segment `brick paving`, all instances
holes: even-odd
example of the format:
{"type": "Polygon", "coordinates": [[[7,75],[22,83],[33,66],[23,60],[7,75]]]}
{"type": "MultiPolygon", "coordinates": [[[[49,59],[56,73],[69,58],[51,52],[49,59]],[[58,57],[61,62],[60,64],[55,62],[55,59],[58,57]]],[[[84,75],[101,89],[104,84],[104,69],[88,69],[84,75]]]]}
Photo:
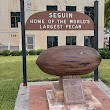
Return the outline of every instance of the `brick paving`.
{"type": "Polygon", "coordinates": [[[51,85],[46,85],[42,86],[32,86],[30,89],[30,95],[29,106],[29,110],[48,110],[48,105],[45,91],[48,89],[51,89],[51,85]]]}
{"type": "MultiPolygon", "coordinates": [[[[52,82],[30,82],[27,87],[24,87],[23,84],[20,85],[16,100],[15,105],[15,106],[14,110],[49,110],[48,107],[47,99],[46,96],[46,92],[44,91],[51,89],[52,87],[52,82]]],[[[103,82],[99,80],[98,82],[94,82],[93,79],[85,79],[87,80],[83,81],[84,85],[89,87],[92,91],[93,95],[102,103],[103,109],[104,110],[110,110],[110,88],[103,83],[103,82]]]]}
{"type": "Polygon", "coordinates": [[[103,109],[104,110],[110,110],[110,98],[105,94],[104,93],[102,90],[97,87],[97,85],[92,82],[87,82],[83,84],[87,86],[92,90],[92,94],[102,103],[103,109]]]}
{"type": "MultiPolygon", "coordinates": [[[[51,88],[52,85],[47,84],[49,85],[39,86],[41,85],[36,86],[32,86],[30,89],[30,95],[29,106],[29,110],[49,110],[48,107],[46,96],[46,95],[45,91],[48,89],[52,89],[51,88]]],[[[108,96],[104,94],[104,92],[100,89],[97,87],[97,85],[92,82],[84,82],[84,86],[85,85],[91,89],[94,96],[102,103],[103,109],[104,110],[110,110],[110,98],[108,98],[108,96]]]]}

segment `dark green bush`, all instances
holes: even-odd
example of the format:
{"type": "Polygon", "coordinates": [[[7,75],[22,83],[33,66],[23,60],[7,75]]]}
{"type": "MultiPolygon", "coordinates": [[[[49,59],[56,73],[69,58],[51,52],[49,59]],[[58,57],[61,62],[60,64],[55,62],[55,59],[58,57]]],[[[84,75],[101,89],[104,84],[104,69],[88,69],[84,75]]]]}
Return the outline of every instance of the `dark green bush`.
{"type": "Polygon", "coordinates": [[[110,51],[106,51],[108,52],[105,52],[105,59],[110,59],[110,51]]]}
{"type": "Polygon", "coordinates": [[[98,50],[99,53],[104,60],[105,58],[105,51],[103,50],[98,50]]]}
{"type": "Polygon", "coordinates": [[[0,53],[4,56],[10,56],[10,51],[8,50],[4,50],[0,53]]]}
{"type": "Polygon", "coordinates": [[[99,50],[104,51],[108,51],[108,49],[106,48],[100,48],[97,50],[101,51],[99,50]]]}
{"type": "Polygon", "coordinates": [[[37,55],[37,51],[35,50],[30,50],[29,53],[29,55],[37,55]]]}
{"type": "Polygon", "coordinates": [[[0,50],[0,55],[1,57],[2,53],[0,50]]]}
{"type": "Polygon", "coordinates": [[[40,55],[43,51],[43,49],[39,49],[36,51],[37,55],[40,55]]]}
{"type": "Polygon", "coordinates": [[[104,48],[100,49],[98,49],[98,51],[103,59],[110,59],[110,51],[108,49],[104,48]]]}
{"type": "Polygon", "coordinates": [[[13,51],[10,53],[10,55],[15,56],[19,56],[20,54],[21,53],[17,50],[13,51]]]}
{"type": "MultiPolygon", "coordinates": [[[[26,50],[26,54],[27,56],[29,52],[26,50]]],[[[20,53],[21,56],[22,54],[22,50],[18,53],[20,53]]]]}

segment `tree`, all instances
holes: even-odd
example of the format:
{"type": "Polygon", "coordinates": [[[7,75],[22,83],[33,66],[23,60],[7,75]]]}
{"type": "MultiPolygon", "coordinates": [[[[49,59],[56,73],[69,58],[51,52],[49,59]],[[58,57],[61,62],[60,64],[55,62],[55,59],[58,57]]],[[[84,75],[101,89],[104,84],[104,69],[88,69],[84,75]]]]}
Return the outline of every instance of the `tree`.
{"type": "Polygon", "coordinates": [[[110,0],[105,0],[105,20],[104,18],[105,26],[106,28],[110,29],[110,0]]]}

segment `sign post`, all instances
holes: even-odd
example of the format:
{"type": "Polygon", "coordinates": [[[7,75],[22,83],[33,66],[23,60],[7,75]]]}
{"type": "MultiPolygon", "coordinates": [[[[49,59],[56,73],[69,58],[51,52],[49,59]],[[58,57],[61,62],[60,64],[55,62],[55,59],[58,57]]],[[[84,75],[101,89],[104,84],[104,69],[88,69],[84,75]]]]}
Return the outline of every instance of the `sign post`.
{"type": "Polygon", "coordinates": [[[109,38],[109,52],[110,50],[110,36],[109,38]]]}
{"type": "MultiPolygon", "coordinates": [[[[95,25],[94,28],[95,26],[94,31],[94,35],[95,39],[93,40],[95,40],[94,45],[94,47],[97,51],[98,49],[98,1],[96,0],[94,3],[94,21],[95,25]]],[[[94,81],[98,81],[98,67],[94,72],[94,81]]]]}
{"type": "MultiPolygon", "coordinates": [[[[70,30],[94,30],[95,41],[95,45],[94,47],[97,51],[98,49],[98,1],[95,1],[94,4],[94,10],[95,18],[94,16],[95,20],[94,19],[95,23],[93,21],[88,15],[78,12],[74,12],[60,11],[45,11],[36,13],[30,16],[27,21],[26,24],[26,30],[41,30],[39,31],[44,30],[42,31],[49,30],[67,30],[65,31],[70,30]],[[95,25],[95,30],[94,28],[95,25]]],[[[25,29],[24,25],[24,21],[22,25],[22,30],[24,31],[24,33],[22,33],[24,37],[23,38],[23,43],[24,43],[23,45],[24,47],[23,46],[24,54],[23,53],[24,57],[26,54],[25,46],[25,30],[23,30],[24,29],[25,29]]],[[[98,79],[98,69],[96,69],[94,73],[94,80],[97,81],[98,79]]],[[[23,17],[23,15],[24,11],[22,5],[21,6],[21,10],[23,11],[22,14],[23,14],[21,18],[23,22],[24,15],[23,17]]],[[[24,67],[24,78],[26,78],[26,67],[24,67]]],[[[24,59],[24,66],[26,66],[25,58],[24,59]]],[[[27,79],[23,80],[26,81],[26,80],[27,79]]]]}
{"type": "Polygon", "coordinates": [[[25,16],[24,11],[24,0],[20,0],[20,4],[21,14],[21,22],[22,36],[22,49],[23,63],[23,86],[27,86],[27,80],[26,67],[26,49],[25,36],[25,18],[24,14],[25,16]]]}

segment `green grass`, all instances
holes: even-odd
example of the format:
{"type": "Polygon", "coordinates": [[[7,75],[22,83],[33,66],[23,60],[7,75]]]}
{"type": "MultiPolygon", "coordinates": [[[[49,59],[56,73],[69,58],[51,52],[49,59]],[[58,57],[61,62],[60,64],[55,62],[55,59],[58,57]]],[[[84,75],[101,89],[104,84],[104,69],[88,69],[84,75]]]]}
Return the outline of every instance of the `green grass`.
{"type": "MultiPolygon", "coordinates": [[[[22,57],[20,56],[14,57],[8,56],[10,57],[0,57],[0,110],[12,110],[14,109],[14,105],[17,93],[19,86],[22,81],[22,57]]],[[[27,56],[27,77],[28,81],[35,81],[52,80],[56,80],[59,78],[55,76],[48,75],[44,73],[36,66],[35,62],[37,58],[37,56],[27,56]]],[[[110,60],[106,59],[108,60],[102,60],[102,62],[100,66],[99,67],[99,75],[100,79],[102,79],[105,83],[109,85],[110,83],[110,69],[109,64],[110,66],[110,60]]],[[[84,77],[93,77],[93,73],[90,74],[86,75],[82,76],[84,77]]]]}
{"type": "MultiPolygon", "coordinates": [[[[8,56],[10,57],[0,57],[0,110],[13,110],[14,108],[15,99],[16,97],[19,86],[22,81],[22,58],[21,56],[17,57],[12,56],[14,57],[8,56]]],[[[28,56],[27,59],[27,73],[28,73],[27,75],[28,81],[32,81],[47,80],[54,80],[58,79],[57,77],[48,75],[44,73],[36,66],[35,61],[37,58],[37,56],[28,56]]]]}

